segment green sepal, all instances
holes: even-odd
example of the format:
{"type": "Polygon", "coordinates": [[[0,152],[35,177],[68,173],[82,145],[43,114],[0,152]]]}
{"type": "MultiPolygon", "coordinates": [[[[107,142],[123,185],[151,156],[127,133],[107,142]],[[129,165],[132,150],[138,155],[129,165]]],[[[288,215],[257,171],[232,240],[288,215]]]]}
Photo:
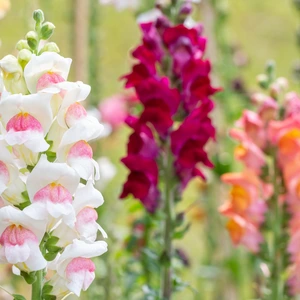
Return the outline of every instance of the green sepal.
{"type": "Polygon", "coordinates": [[[30,201],[30,199],[27,191],[22,192],[21,194],[25,201],[30,201]]]}
{"type": "Polygon", "coordinates": [[[25,201],[27,202],[23,202],[18,205],[15,205],[15,207],[20,208],[18,209],[22,210],[32,204],[31,203],[30,201],[25,201]]]}

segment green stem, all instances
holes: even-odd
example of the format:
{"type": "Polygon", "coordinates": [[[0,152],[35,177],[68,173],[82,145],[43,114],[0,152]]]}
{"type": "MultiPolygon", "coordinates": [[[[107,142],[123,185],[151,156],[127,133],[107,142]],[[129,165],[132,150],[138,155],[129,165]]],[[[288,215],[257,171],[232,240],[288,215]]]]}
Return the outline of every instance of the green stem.
{"type": "Polygon", "coordinates": [[[43,278],[43,274],[44,270],[38,270],[40,271],[36,271],[36,280],[32,285],[32,295],[31,299],[34,300],[41,300],[42,298],[42,290],[43,278]]]}
{"type": "Polygon", "coordinates": [[[162,275],[162,293],[163,299],[167,300],[171,299],[172,293],[172,266],[171,262],[173,249],[172,248],[172,242],[173,226],[172,222],[173,218],[173,203],[172,180],[172,155],[169,144],[167,150],[167,151],[164,163],[164,178],[165,182],[164,201],[164,211],[165,215],[164,226],[164,253],[163,251],[164,259],[164,263],[162,275]]]}
{"type": "Polygon", "coordinates": [[[274,193],[272,201],[273,206],[273,210],[272,227],[274,236],[273,237],[272,261],[271,278],[271,296],[270,300],[283,300],[284,285],[281,279],[281,275],[283,266],[283,257],[284,253],[282,253],[281,248],[282,238],[281,240],[282,234],[282,208],[279,202],[280,189],[279,188],[280,181],[279,180],[280,173],[277,164],[277,155],[275,150],[273,156],[273,179],[274,193]]]}
{"type": "MultiPolygon", "coordinates": [[[[143,237],[145,245],[144,248],[148,248],[149,246],[150,238],[151,222],[151,218],[147,212],[144,219],[144,233],[143,237]]],[[[142,253],[142,263],[143,271],[145,278],[146,283],[150,288],[151,286],[151,272],[149,272],[149,270],[148,257],[146,253],[142,253]]]]}

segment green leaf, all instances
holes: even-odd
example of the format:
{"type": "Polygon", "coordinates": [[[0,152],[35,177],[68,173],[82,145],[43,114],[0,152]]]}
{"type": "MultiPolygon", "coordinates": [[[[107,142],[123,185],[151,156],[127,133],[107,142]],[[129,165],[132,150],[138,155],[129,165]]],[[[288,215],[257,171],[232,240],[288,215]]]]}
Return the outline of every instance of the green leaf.
{"type": "Polygon", "coordinates": [[[54,253],[48,252],[50,253],[46,253],[44,256],[47,261],[52,261],[56,258],[57,254],[58,253],[54,253]]]}
{"type": "Polygon", "coordinates": [[[173,233],[173,239],[182,239],[186,233],[189,229],[190,228],[190,224],[187,224],[184,228],[173,233]]]}
{"type": "Polygon", "coordinates": [[[46,151],[47,158],[49,162],[54,162],[56,159],[56,153],[51,151],[46,151]]]}
{"type": "Polygon", "coordinates": [[[159,262],[164,266],[170,266],[171,264],[171,257],[164,251],[160,257],[159,262]]]}
{"type": "Polygon", "coordinates": [[[28,206],[32,204],[31,203],[30,201],[25,201],[27,202],[20,203],[19,205],[15,205],[15,207],[20,208],[18,209],[22,210],[28,206]]]}
{"type": "Polygon", "coordinates": [[[35,272],[27,273],[23,271],[21,271],[21,275],[25,280],[28,284],[33,284],[36,280],[36,276],[35,272]]]}
{"type": "Polygon", "coordinates": [[[48,249],[49,245],[50,246],[56,245],[56,244],[59,240],[59,238],[55,236],[50,236],[52,237],[48,238],[47,242],[45,244],[46,249],[48,249]]]}
{"type": "Polygon", "coordinates": [[[45,295],[43,298],[43,300],[56,300],[56,296],[52,295],[45,295]]]}
{"type": "Polygon", "coordinates": [[[53,286],[49,284],[45,284],[42,290],[42,293],[43,295],[50,294],[53,289],[53,286]]]}
{"type": "Polygon", "coordinates": [[[11,295],[15,298],[12,299],[17,300],[25,300],[27,299],[23,296],[18,294],[13,294],[11,295]]]}
{"type": "Polygon", "coordinates": [[[30,199],[27,191],[22,192],[21,194],[25,201],[30,201],[30,199]]]}
{"type": "Polygon", "coordinates": [[[52,244],[48,245],[50,244],[46,245],[46,249],[50,252],[52,253],[56,253],[56,254],[62,250],[62,248],[54,245],[52,244]]]}
{"type": "Polygon", "coordinates": [[[34,168],[34,166],[28,165],[27,166],[27,170],[31,172],[34,168]]]}

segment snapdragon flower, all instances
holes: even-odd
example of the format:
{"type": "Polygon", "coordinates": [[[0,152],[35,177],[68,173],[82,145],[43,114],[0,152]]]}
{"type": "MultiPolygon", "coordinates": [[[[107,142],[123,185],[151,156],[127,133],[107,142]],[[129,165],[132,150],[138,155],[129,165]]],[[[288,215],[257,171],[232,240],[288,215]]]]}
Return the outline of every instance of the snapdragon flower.
{"type": "Polygon", "coordinates": [[[88,143],[101,135],[103,127],[95,117],[88,116],[81,102],[87,99],[91,88],[81,82],[67,82],[72,59],[57,54],[58,48],[54,43],[46,43],[43,47],[39,46],[40,39],[49,39],[55,26],[48,22],[44,23],[44,15],[39,9],[33,13],[36,24],[35,30],[28,33],[25,40],[21,40],[17,45],[19,52],[17,57],[10,55],[0,60],[1,82],[0,109],[0,263],[13,264],[14,272],[23,276],[29,284],[33,283],[32,296],[35,299],[58,296],[61,288],[63,296],[71,292],[79,296],[81,291],[88,289],[94,278],[95,266],[91,259],[107,251],[107,244],[103,241],[97,241],[98,231],[106,238],[106,233],[97,222],[98,215],[95,209],[104,203],[100,192],[94,188],[95,180],[99,179],[99,166],[93,158],[93,151],[88,143]],[[52,268],[61,285],[56,285],[55,279],[47,282],[44,276],[52,268]],[[41,296],[42,286],[48,286],[46,295],[41,296]]]}

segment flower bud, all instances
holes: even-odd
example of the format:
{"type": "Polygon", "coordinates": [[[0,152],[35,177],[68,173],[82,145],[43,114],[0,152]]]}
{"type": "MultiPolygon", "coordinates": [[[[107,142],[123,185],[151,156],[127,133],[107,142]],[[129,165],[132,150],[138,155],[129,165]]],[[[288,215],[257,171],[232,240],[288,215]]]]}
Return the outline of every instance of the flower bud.
{"type": "Polygon", "coordinates": [[[261,74],[257,76],[257,81],[260,87],[264,89],[268,88],[269,82],[268,78],[265,74],[261,74]]]}
{"type": "Polygon", "coordinates": [[[16,45],[16,49],[20,51],[23,49],[27,49],[30,50],[30,48],[26,40],[20,40],[16,45]]]}
{"type": "Polygon", "coordinates": [[[55,28],[54,24],[49,22],[45,22],[42,27],[41,30],[41,38],[45,40],[49,39],[51,37],[53,33],[55,28]]]}
{"type": "Polygon", "coordinates": [[[27,42],[30,48],[34,50],[37,48],[38,44],[38,36],[36,32],[35,31],[31,31],[29,32],[28,32],[26,36],[27,42]]]}
{"type": "Polygon", "coordinates": [[[294,2],[293,0],[294,4],[299,11],[300,9],[300,0],[294,0],[294,2]]]}
{"type": "Polygon", "coordinates": [[[44,14],[42,10],[38,9],[34,11],[33,15],[33,19],[38,23],[42,23],[44,20],[44,14]]]}
{"type": "Polygon", "coordinates": [[[44,52],[52,52],[59,53],[60,51],[60,50],[57,45],[56,43],[52,42],[45,44],[45,46],[40,50],[39,54],[43,53],[44,52]]]}
{"type": "Polygon", "coordinates": [[[20,65],[24,68],[31,58],[32,54],[33,53],[29,50],[27,49],[23,49],[19,52],[18,57],[18,61],[20,65]]]}
{"type": "Polygon", "coordinates": [[[0,62],[0,69],[2,70],[3,76],[3,80],[5,87],[7,91],[14,94],[16,93],[20,93],[27,94],[28,92],[26,84],[23,75],[23,71],[21,66],[19,63],[17,58],[12,55],[6,55],[0,62]]]}
{"type": "Polygon", "coordinates": [[[180,9],[179,14],[185,16],[186,16],[192,13],[192,4],[189,2],[185,2],[187,3],[183,3],[180,9]]]}
{"type": "Polygon", "coordinates": [[[277,79],[276,80],[273,84],[272,84],[270,88],[271,88],[270,92],[272,97],[276,98],[288,88],[288,82],[286,78],[281,77],[277,79]]]}

